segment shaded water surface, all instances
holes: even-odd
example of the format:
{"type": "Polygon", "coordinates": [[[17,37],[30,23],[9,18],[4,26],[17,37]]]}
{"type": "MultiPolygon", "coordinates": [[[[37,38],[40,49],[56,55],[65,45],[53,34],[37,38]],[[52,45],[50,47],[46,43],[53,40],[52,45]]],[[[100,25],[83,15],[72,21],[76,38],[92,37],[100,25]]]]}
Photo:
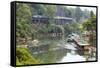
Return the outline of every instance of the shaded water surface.
{"type": "Polygon", "coordinates": [[[45,63],[43,64],[48,63],[58,63],[69,62],[73,62],[88,61],[92,61],[96,60],[95,57],[95,56],[87,54],[86,55],[84,51],[78,51],[75,47],[76,45],[75,44],[66,42],[66,39],[61,40],[63,39],[42,39],[38,45],[41,45],[38,47],[31,47],[30,45],[29,49],[31,52],[33,56],[34,57],[39,60],[40,63],[45,63]]]}

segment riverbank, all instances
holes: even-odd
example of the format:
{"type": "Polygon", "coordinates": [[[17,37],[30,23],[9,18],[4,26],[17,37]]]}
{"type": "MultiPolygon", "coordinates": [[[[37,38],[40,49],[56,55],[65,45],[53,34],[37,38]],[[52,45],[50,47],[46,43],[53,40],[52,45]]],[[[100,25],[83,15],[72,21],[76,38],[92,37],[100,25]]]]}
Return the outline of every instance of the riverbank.
{"type": "Polygon", "coordinates": [[[28,49],[28,48],[17,47],[16,50],[16,65],[24,65],[35,64],[39,64],[39,60],[38,60],[32,56],[28,49]]]}

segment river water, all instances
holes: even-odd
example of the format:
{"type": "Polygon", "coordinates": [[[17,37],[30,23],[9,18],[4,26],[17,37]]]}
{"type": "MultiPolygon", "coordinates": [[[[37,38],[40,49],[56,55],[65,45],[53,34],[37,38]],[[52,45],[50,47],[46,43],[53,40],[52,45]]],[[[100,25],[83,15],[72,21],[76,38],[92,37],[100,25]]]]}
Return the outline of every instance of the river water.
{"type": "Polygon", "coordinates": [[[74,62],[89,61],[95,61],[96,60],[95,53],[94,54],[94,55],[85,54],[85,52],[83,51],[78,51],[75,47],[76,45],[72,43],[69,43],[65,40],[67,39],[44,39],[40,40],[40,41],[39,45],[43,45],[38,48],[34,48],[33,46],[33,50],[31,46],[31,48],[29,48],[34,58],[35,56],[35,59],[38,59],[39,63],[43,64],[50,63],[61,63],[70,62],[74,62]],[[46,46],[43,46],[44,45],[46,46]]]}

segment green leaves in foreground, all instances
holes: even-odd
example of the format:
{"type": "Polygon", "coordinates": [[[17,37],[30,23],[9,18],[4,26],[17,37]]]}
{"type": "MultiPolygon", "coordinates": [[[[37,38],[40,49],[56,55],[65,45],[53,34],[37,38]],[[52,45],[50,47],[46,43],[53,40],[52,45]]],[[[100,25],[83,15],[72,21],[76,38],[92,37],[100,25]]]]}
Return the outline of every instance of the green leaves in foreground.
{"type": "Polygon", "coordinates": [[[39,61],[34,58],[30,53],[27,48],[19,48],[19,46],[16,50],[16,65],[22,65],[35,64],[39,64],[39,61]]]}

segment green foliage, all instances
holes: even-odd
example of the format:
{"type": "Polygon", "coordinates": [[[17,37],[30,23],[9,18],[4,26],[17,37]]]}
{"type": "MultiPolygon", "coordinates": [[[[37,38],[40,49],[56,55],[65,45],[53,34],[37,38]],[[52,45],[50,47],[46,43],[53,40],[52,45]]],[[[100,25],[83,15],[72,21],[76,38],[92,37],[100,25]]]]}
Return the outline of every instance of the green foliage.
{"type": "Polygon", "coordinates": [[[63,10],[62,14],[63,12],[65,17],[70,17],[74,19],[74,22],[78,22],[79,23],[83,22],[89,18],[90,16],[90,11],[86,9],[84,10],[83,10],[79,7],[74,8],[64,7],[63,6],[63,10]]]}
{"type": "MultiPolygon", "coordinates": [[[[36,28],[38,27],[34,28],[36,27],[32,27],[32,16],[35,15],[43,15],[49,17],[50,17],[54,16],[55,12],[55,7],[51,5],[44,5],[46,6],[42,5],[30,4],[26,4],[22,3],[24,4],[20,3],[22,4],[18,3],[17,2],[16,11],[16,36],[18,41],[17,42],[18,45],[20,40],[19,39],[19,38],[23,38],[27,40],[28,40],[28,38],[34,39],[35,36],[39,33],[43,32],[47,32],[49,30],[45,29],[46,27],[47,26],[40,27],[36,28]]],[[[51,22],[50,20],[49,23],[51,22]]],[[[49,24],[48,25],[49,27],[49,24]]]]}
{"type": "MultiPolygon", "coordinates": [[[[32,14],[31,9],[29,4],[23,4],[17,3],[16,10],[16,34],[17,40],[19,39],[17,38],[22,38],[29,39],[27,38],[32,36],[32,32],[33,32],[31,24],[32,20],[32,18],[31,20],[32,14]]],[[[20,42],[16,42],[18,43],[20,42]]]]}
{"type": "Polygon", "coordinates": [[[45,15],[51,18],[54,17],[55,13],[55,9],[56,9],[54,5],[46,5],[45,8],[46,8],[46,12],[45,15]]]}
{"type": "Polygon", "coordinates": [[[38,60],[33,57],[30,53],[27,48],[17,48],[16,51],[16,65],[22,65],[35,64],[39,63],[38,60]]]}
{"type": "MultiPolygon", "coordinates": [[[[26,4],[22,3],[24,4],[17,3],[16,10],[16,34],[17,40],[19,40],[20,42],[19,38],[23,38],[26,39],[27,42],[28,38],[34,39],[40,32],[40,34],[43,33],[50,31],[51,31],[56,28],[57,28],[57,31],[62,31],[62,27],[61,30],[57,27],[55,26],[51,26],[52,23],[54,23],[53,19],[51,18],[55,17],[56,13],[56,7],[58,6],[50,5],[44,5],[38,4],[40,5],[34,4],[26,4]],[[41,15],[46,16],[52,19],[53,20],[49,20],[49,22],[47,22],[48,24],[44,26],[35,27],[35,26],[33,27],[31,23],[32,23],[32,16],[34,15],[41,15]]],[[[75,8],[69,8],[63,7],[65,16],[67,17],[71,17],[76,19],[77,20],[76,22],[81,19],[83,14],[81,13],[83,12],[79,7],[75,8]]],[[[66,25],[68,24],[64,25],[65,33],[68,34],[72,32],[72,31],[75,32],[78,30],[79,30],[77,23],[72,23],[74,24],[66,25]]],[[[19,43],[18,41],[16,42],[19,43]]],[[[63,32],[64,34],[64,31],[63,32]]]]}
{"type": "Polygon", "coordinates": [[[83,23],[83,27],[84,29],[89,31],[96,30],[96,17],[91,10],[91,15],[89,16],[91,16],[87,21],[83,23]]]}
{"type": "Polygon", "coordinates": [[[17,22],[30,23],[32,14],[31,11],[31,9],[28,4],[22,4],[18,3],[17,6],[16,10],[17,22]]]}
{"type": "Polygon", "coordinates": [[[80,22],[80,20],[83,14],[81,9],[79,8],[81,7],[76,7],[75,10],[75,18],[77,22],[80,22]]]}
{"type": "Polygon", "coordinates": [[[68,24],[67,24],[63,26],[65,30],[65,34],[67,35],[73,33],[78,33],[79,34],[81,30],[79,27],[81,25],[78,23],[74,23],[76,22],[68,24]]]}
{"type": "Polygon", "coordinates": [[[38,4],[40,5],[32,4],[31,7],[33,10],[31,11],[36,13],[34,14],[33,15],[37,14],[35,15],[43,15],[49,17],[50,17],[54,16],[55,12],[55,6],[53,5],[42,5],[38,4]]]}
{"type": "Polygon", "coordinates": [[[71,11],[72,9],[64,7],[65,16],[68,17],[72,17],[73,12],[71,11]]]}
{"type": "Polygon", "coordinates": [[[89,43],[92,45],[96,45],[96,17],[94,13],[93,12],[92,10],[90,16],[90,17],[87,21],[83,23],[83,28],[88,31],[90,32],[90,38],[89,43]]]}
{"type": "MultiPolygon", "coordinates": [[[[31,40],[36,39],[41,40],[39,39],[43,39],[43,37],[39,37],[43,35],[42,34],[46,35],[46,33],[51,33],[56,32],[60,33],[60,31],[63,35],[63,36],[67,35],[66,36],[71,33],[77,33],[79,34],[82,28],[78,27],[80,26],[80,20],[83,20],[81,19],[83,18],[81,17],[89,19],[87,21],[83,23],[83,26],[82,24],[84,30],[90,31],[92,33],[91,37],[90,42],[96,43],[96,31],[95,33],[96,27],[95,28],[96,24],[96,17],[92,11],[91,10],[91,15],[88,14],[90,13],[90,12],[86,10],[84,11],[81,10],[80,7],[73,8],[69,8],[63,7],[64,11],[60,12],[66,14],[62,16],[66,17],[70,17],[76,20],[74,22],[69,24],[70,23],[68,23],[64,25],[56,25],[52,18],[54,18],[56,16],[56,12],[57,6],[53,5],[47,5],[35,4],[31,4],[17,3],[16,8],[16,31],[17,45],[21,43],[19,42],[23,42],[19,40],[21,39],[25,39],[25,42],[30,40],[27,39],[31,38],[31,40]],[[38,27],[38,25],[33,25],[32,22],[32,16],[35,15],[41,15],[49,17],[49,18],[53,20],[48,20],[50,21],[46,23],[48,24],[43,24],[42,26],[41,23],[38,27]],[[90,16],[90,18],[88,17],[90,16]]],[[[16,65],[20,65],[35,64],[44,63],[46,61],[51,63],[52,62],[53,62],[57,59],[52,57],[58,57],[59,60],[59,54],[56,54],[52,52],[50,53],[52,54],[48,53],[44,59],[44,55],[43,54],[43,58],[41,58],[42,54],[40,57],[41,59],[36,59],[38,58],[33,55],[31,55],[31,54],[27,48],[25,48],[17,47],[16,50],[16,65]],[[40,60],[43,60],[41,63],[40,60]],[[51,55],[55,55],[53,56],[51,55]],[[49,58],[49,61],[48,60],[49,58]]]]}
{"type": "Polygon", "coordinates": [[[83,12],[83,16],[86,20],[87,19],[90,17],[90,10],[89,12],[86,8],[83,12]]]}
{"type": "Polygon", "coordinates": [[[45,11],[46,13],[46,8],[44,8],[44,5],[41,5],[37,4],[39,5],[33,4],[31,4],[30,7],[32,8],[32,12],[35,12],[31,14],[36,15],[44,15],[45,11]]]}

